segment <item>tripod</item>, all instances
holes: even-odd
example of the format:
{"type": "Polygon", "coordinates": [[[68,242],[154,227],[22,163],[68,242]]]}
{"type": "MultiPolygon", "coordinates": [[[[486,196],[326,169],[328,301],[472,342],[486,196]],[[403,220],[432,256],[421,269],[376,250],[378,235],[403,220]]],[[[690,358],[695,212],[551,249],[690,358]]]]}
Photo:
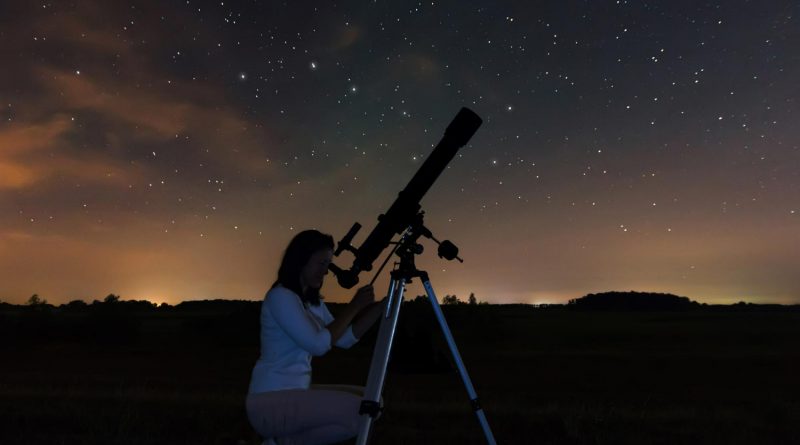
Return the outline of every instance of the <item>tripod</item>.
{"type": "Polygon", "coordinates": [[[496,443],[460,355],[438,302],[426,271],[419,271],[414,264],[414,257],[422,252],[422,246],[416,242],[421,234],[433,238],[427,229],[419,223],[411,226],[404,234],[398,244],[396,251],[400,259],[399,267],[391,272],[391,279],[369,372],[367,384],[359,412],[360,418],[357,445],[368,445],[372,423],[380,410],[380,400],[406,284],[410,283],[413,278],[420,278],[425,288],[426,293],[446,340],[470,399],[471,405],[479,420],[488,444],[495,445],[496,443]]]}

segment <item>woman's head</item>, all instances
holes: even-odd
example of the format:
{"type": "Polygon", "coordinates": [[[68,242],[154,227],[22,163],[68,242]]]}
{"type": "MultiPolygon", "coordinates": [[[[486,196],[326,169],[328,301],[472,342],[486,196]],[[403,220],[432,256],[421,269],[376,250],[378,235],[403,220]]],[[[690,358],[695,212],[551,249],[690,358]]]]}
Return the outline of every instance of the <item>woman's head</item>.
{"type": "Polygon", "coordinates": [[[320,300],[319,292],[331,261],[334,247],[333,237],[315,230],[308,230],[299,233],[292,239],[285,251],[278,273],[278,278],[276,284],[280,284],[298,294],[303,301],[311,304],[318,305],[320,300]]]}

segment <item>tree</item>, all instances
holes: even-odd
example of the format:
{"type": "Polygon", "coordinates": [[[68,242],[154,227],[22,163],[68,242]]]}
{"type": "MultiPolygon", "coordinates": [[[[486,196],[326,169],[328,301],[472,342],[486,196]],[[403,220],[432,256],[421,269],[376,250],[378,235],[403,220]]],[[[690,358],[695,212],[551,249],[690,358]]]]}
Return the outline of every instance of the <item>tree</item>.
{"type": "Polygon", "coordinates": [[[447,305],[455,305],[461,303],[457,296],[455,295],[446,295],[442,301],[442,304],[447,305]]]}
{"type": "Polygon", "coordinates": [[[477,304],[477,300],[474,293],[470,293],[469,299],[468,302],[471,305],[475,305],[477,304]]]}
{"type": "Polygon", "coordinates": [[[37,295],[39,294],[33,294],[29,299],[27,303],[27,305],[32,306],[38,306],[47,304],[47,300],[42,298],[37,295]]]}
{"type": "Polygon", "coordinates": [[[109,304],[118,303],[120,298],[118,295],[110,294],[105,297],[104,302],[109,304]]]}
{"type": "MultiPolygon", "coordinates": [[[[597,294],[589,294],[581,298],[569,300],[569,308],[581,310],[605,310],[638,311],[679,310],[688,310],[696,308],[700,305],[686,297],[682,297],[671,294],[647,292],[639,292],[631,291],[627,292],[611,291],[597,294]]],[[[738,304],[744,305],[746,303],[742,302],[738,304]]]]}

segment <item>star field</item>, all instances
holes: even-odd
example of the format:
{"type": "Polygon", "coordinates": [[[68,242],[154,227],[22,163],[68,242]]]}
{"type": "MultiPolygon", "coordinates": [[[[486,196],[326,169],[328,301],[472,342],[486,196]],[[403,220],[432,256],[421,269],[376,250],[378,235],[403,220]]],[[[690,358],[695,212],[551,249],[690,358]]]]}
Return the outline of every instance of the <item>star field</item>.
{"type": "MultiPolygon", "coordinates": [[[[0,300],[19,303],[36,293],[53,303],[100,298],[112,292],[124,298],[174,302],[206,298],[260,299],[275,277],[282,250],[296,231],[315,227],[340,239],[356,220],[364,226],[355,241],[359,245],[427,157],[460,107],[467,106],[483,118],[484,123],[422,200],[427,225],[439,239],[450,239],[461,248],[462,265],[437,259],[432,242],[418,264],[429,271],[438,294],[470,295],[492,302],[555,303],[606,290],[670,292],[704,302],[800,302],[800,286],[795,270],[800,258],[800,156],[797,114],[800,33],[795,2],[672,2],[321,2],[311,5],[254,1],[109,3],[94,1],[32,3],[12,0],[0,15],[0,252],[0,300]]],[[[336,302],[350,296],[329,275],[323,293],[336,302]]],[[[349,267],[351,256],[334,262],[349,267]]]]}

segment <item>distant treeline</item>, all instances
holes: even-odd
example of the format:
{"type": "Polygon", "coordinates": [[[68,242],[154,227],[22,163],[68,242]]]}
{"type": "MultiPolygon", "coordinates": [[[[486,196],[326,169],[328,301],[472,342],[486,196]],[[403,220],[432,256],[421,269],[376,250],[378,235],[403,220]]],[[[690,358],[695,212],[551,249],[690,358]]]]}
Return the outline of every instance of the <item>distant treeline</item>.
{"type": "Polygon", "coordinates": [[[145,312],[166,311],[189,312],[213,312],[226,311],[261,303],[259,301],[217,299],[209,300],[195,300],[182,302],[174,306],[164,303],[158,304],[145,300],[122,300],[120,296],[111,293],[102,300],[94,300],[90,303],[77,299],[57,306],[49,303],[44,299],[35,294],[23,305],[14,305],[0,301],[0,311],[5,312],[21,310],[31,310],[38,311],[53,310],[59,313],[71,313],[99,311],[104,312],[112,311],[119,312],[145,312]]]}
{"type": "Polygon", "coordinates": [[[53,341],[78,341],[101,345],[128,344],[138,341],[143,332],[152,335],[178,336],[185,341],[244,342],[258,342],[258,322],[260,301],[224,300],[187,301],[174,306],[166,304],[157,305],[147,300],[121,300],[118,295],[110,294],[103,300],[95,300],[91,303],[75,300],[56,306],[34,294],[25,305],[16,305],[0,302],[0,338],[13,340],[4,346],[15,347],[47,343],[53,341]]]}
{"type": "MultiPolygon", "coordinates": [[[[146,300],[123,300],[118,295],[110,294],[103,299],[88,303],[82,300],[75,300],[59,305],[52,305],[34,293],[24,305],[16,305],[0,301],[0,313],[35,312],[74,313],[153,313],[216,314],[250,310],[261,305],[261,301],[243,300],[214,299],[185,301],[173,306],[167,303],[156,304],[146,300]]],[[[600,293],[592,293],[576,299],[569,300],[567,304],[550,304],[528,305],[524,304],[502,305],[507,307],[516,306],[543,309],[561,309],[588,311],[682,311],[712,309],[719,309],[743,311],[800,310],[800,305],[760,304],[741,301],[730,305],[700,303],[685,297],[667,293],[640,292],[634,291],[611,291],[600,293]]],[[[456,295],[447,295],[439,302],[445,306],[497,306],[484,301],[479,301],[471,293],[467,301],[460,300],[456,295]]],[[[421,295],[407,300],[403,304],[427,302],[427,296],[421,295]]],[[[334,307],[338,304],[327,302],[334,307]]]]}
{"type": "Polygon", "coordinates": [[[665,293],[652,293],[631,291],[627,292],[612,291],[598,294],[589,294],[581,298],[570,300],[568,304],[568,308],[580,310],[612,310],[635,311],[686,311],[700,308],[701,304],[686,297],[665,293]]]}
{"type": "Polygon", "coordinates": [[[740,302],[729,305],[712,305],[697,302],[685,297],[667,293],[655,293],[630,291],[626,292],[613,291],[595,294],[589,294],[581,298],[570,300],[567,305],[567,309],[590,311],[682,311],[718,309],[744,311],[800,310],[800,305],[759,304],[740,302]]]}

